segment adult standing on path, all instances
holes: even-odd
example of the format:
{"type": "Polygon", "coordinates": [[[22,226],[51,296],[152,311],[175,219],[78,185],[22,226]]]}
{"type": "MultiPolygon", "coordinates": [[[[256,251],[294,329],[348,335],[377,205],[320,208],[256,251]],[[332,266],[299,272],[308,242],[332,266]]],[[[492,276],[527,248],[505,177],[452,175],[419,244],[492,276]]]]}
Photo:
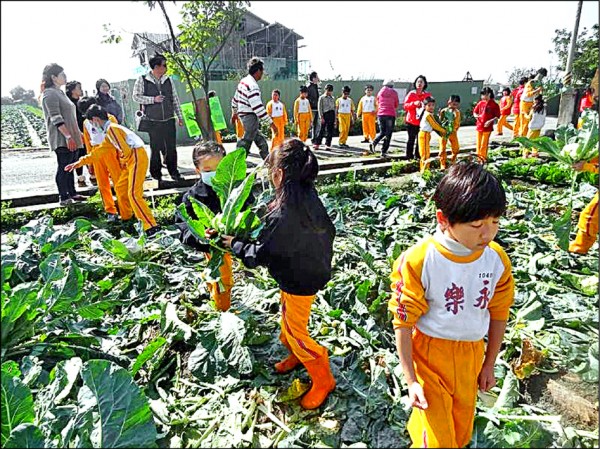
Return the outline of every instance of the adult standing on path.
{"type": "Polygon", "coordinates": [[[396,112],[399,106],[399,100],[397,92],[393,88],[394,83],[391,79],[387,79],[377,95],[377,115],[380,131],[370,146],[371,152],[375,152],[376,145],[384,138],[384,141],[381,152],[381,157],[386,157],[390,145],[396,118],[396,112]]]}
{"type": "MultiPolygon", "coordinates": [[[[70,81],[66,83],[66,94],[69,99],[75,105],[78,128],[83,134],[83,125],[85,118],[81,113],[77,107],[78,100],[84,95],[81,87],[81,83],[77,81],[70,81]]],[[[83,172],[83,167],[79,167],[76,171],[78,178],[78,186],[83,188],[87,186],[83,172]]],[[[77,160],[87,154],[85,145],[77,149],[77,160]]],[[[90,180],[94,183],[92,179],[96,180],[90,170],[90,180]]]]}
{"type": "Polygon", "coordinates": [[[232,123],[239,118],[242,122],[244,129],[244,135],[237,143],[236,147],[245,149],[248,155],[253,142],[258,146],[260,155],[263,160],[269,155],[269,150],[267,140],[260,132],[258,120],[269,123],[275,138],[279,131],[268,114],[262,102],[260,89],[257,82],[262,78],[264,71],[264,64],[261,59],[254,57],[247,62],[248,75],[240,81],[231,102],[232,114],[232,123]]]}
{"type": "Polygon", "coordinates": [[[96,97],[96,102],[105,109],[109,113],[113,115],[117,120],[118,124],[123,124],[123,111],[121,106],[116,100],[110,93],[111,87],[106,79],[99,79],[96,83],[96,88],[97,92],[96,97]]]}
{"type": "Polygon", "coordinates": [[[133,91],[133,100],[143,105],[144,112],[147,118],[152,121],[152,127],[149,132],[151,149],[150,172],[151,176],[160,182],[162,181],[162,174],[161,153],[165,155],[165,161],[169,174],[176,182],[183,179],[177,168],[177,156],[175,118],[177,116],[178,125],[183,127],[183,117],[178,96],[171,79],[166,75],[167,67],[167,60],[163,55],[157,54],[149,60],[151,70],[148,74],[137,79],[133,91]]]}
{"type": "Polygon", "coordinates": [[[405,122],[407,127],[408,136],[406,153],[407,159],[411,159],[420,160],[420,155],[417,137],[420,130],[420,121],[424,111],[424,106],[423,101],[432,95],[426,91],[428,84],[426,77],[420,74],[415,80],[413,84],[414,89],[406,95],[403,107],[406,112],[405,122]]]}
{"type": "Polygon", "coordinates": [[[77,124],[76,109],[72,102],[60,88],[66,84],[66,76],[62,67],[54,62],[44,68],[42,78],[41,93],[41,104],[45,119],[50,149],[56,153],[58,165],[56,179],[61,206],[72,204],[73,202],[87,200],[85,196],[76,193],[73,172],[65,172],[64,168],[77,160],[79,148],[83,147],[82,136],[77,124]]]}
{"type": "Polygon", "coordinates": [[[311,136],[312,144],[315,145],[318,137],[320,133],[321,123],[318,112],[318,104],[320,95],[319,86],[320,80],[316,71],[312,71],[309,76],[308,93],[308,98],[309,102],[312,112],[313,120],[311,128],[311,136]]]}

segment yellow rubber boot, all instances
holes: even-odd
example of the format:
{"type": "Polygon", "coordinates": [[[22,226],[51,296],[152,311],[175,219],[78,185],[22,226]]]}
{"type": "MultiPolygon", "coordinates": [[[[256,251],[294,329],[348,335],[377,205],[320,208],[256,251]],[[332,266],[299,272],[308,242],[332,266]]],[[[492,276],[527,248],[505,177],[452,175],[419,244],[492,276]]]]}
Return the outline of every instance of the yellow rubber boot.
{"type": "Polygon", "coordinates": [[[569,252],[581,254],[586,254],[595,242],[596,238],[588,235],[580,231],[576,235],[575,241],[570,244],[569,248],[569,252]]]}
{"type": "Polygon", "coordinates": [[[303,397],[301,401],[301,406],[305,409],[314,409],[319,407],[326,399],[330,392],[331,392],[335,389],[336,383],[330,369],[329,360],[327,355],[304,363],[305,366],[312,380],[312,387],[303,397]]]}

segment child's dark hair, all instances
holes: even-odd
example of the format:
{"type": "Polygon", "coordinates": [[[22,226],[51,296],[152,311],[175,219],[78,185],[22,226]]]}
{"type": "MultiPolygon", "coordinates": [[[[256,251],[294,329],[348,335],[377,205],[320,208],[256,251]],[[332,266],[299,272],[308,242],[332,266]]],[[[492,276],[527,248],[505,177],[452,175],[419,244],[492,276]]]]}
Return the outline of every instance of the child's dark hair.
{"type": "Polygon", "coordinates": [[[423,79],[424,83],[423,91],[424,90],[425,92],[426,88],[427,90],[428,84],[426,77],[423,75],[418,75],[420,76],[416,77],[413,83],[413,86],[415,90],[417,89],[416,84],[419,78],[423,79]]]}
{"type": "Polygon", "coordinates": [[[519,85],[524,86],[527,82],[529,79],[529,77],[527,76],[522,77],[519,81],[519,85]]]}
{"type": "Polygon", "coordinates": [[[453,94],[451,96],[450,94],[449,101],[452,102],[456,102],[460,103],[461,99],[459,95],[453,94]]]}
{"type": "Polygon", "coordinates": [[[280,90],[278,89],[274,89],[272,92],[272,94],[276,93],[279,96],[281,96],[280,90]]]}
{"type": "Polygon", "coordinates": [[[539,69],[538,69],[535,75],[540,74],[544,77],[546,77],[548,73],[547,69],[543,67],[539,69]]]}
{"type": "Polygon", "coordinates": [[[274,213],[279,210],[285,205],[289,205],[295,208],[300,208],[304,207],[304,194],[311,189],[314,189],[314,183],[317,177],[319,167],[317,159],[313,152],[299,139],[295,138],[291,138],[286,140],[279,146],[274,149],[269,155],[266,162],[270,172],[281,168],[283,172],[283,179],[282,183],[276,192],[275,199],[270,203],[269,207],[270,213],[274,213]]]}
{"type": "Polygon", "coordinates": [[[104,121],[108,120],[108,113],[105,108],[97,104],[93,104],[87,109],[86,114],[86,118],[91,121],[93,118],[97,117],[104,121]]]}
{"type": "Polygon", "coordinates": [[[511,94],[511,92],[510,88],[506,87],[502,90],[503,95],[504,94],[509,95],[511,94]]]}
{"type": "Polygon", "coordinates": [[[208,98],[211,98],[216,97],[216,91],[212,90],[211,89],[208,93],[208,98]]]}
{"type": "Polygon", "coordinates": [[[534,103],[532,107],[534,112],[539,113],[543,112],[543,111],[545,107],[545,103],[542,95],[537,95],[534,99],[534,103]]]}
{"type": "Polygon", "coordinates": [[[225,149],[222,144],[220,144],[214,141],[208,141],[206,142],[201,142],[196,145],[193,150],[192,158],[194,166],[198,167],[200,163],[200,159],[205,156],[212,155],[218,155],[225,156],[225,149]]]}
{"type": "Polygon", "coordinates": [[[459,162],[451,167],[448,172],[439,183],[433,196],[436,207],[441,210],[452,226],[457,223],[466,223],[483,219],[487,217],[500,217],[506,212],[506,196],[500,181],[480,164],[476,162],[459,162]]]}
{"type": "Polygon", "coordinates": [[[93,105],[97,104],[96,97],[84,96],[79,99],[77,103],[77,107],[81,115],[86,115],[88,109],[93,105]]]}
{"type": "Polygon", "coordinates": [[[485,87],[481,90],[480,95],[489,95],[490,99],[494,99],[495,97],[493,89],[489,87],[485,87]]]}
{"type": "Polygon", "coordinates": [[[435,103],[436,101],[434,97],[430,96],[431,97],[428,97],[423,100],[423,104],[426,105],[431,103],[435,103]]]}
{"type": "Polygon", "coordinates": [[[348,95],[351,91],[351,90],[350,86],[346,85],[344,87],[343,85],[342,92],[344,93],[348,93],[348,95]]]}
{"type": "Polygon", "coordinates": [[[333,85],[331,84],[326,84],[325,89],[327,91],[333,91],[333,85]]]}
{"type": "Polygon", "coordinates": [[[368,89],[374,90],[374,88],[372,84],[368,84],[365,86],[365,90],[368,89]]]}
{"type": "Polygon", "coordinates": [[[299,88],[300,93],[308,93],[308,87],[303,85],[304,86],[300,86],[300,90],[299,88]]]}

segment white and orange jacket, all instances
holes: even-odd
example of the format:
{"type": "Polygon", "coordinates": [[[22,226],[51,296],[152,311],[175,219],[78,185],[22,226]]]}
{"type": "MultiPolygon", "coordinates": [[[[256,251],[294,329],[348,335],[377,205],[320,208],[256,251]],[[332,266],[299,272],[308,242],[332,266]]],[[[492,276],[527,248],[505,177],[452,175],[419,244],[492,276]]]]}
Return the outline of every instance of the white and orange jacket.
{"type": "Polygon", "coordinates": [[[295,123],[298,123],[299,118],[299,114],[305,114],[310,113],[311,121],[313,117],[312,112],[308,98],[304,99],[300,96],[295,100],[294,105],[293,115],[295,123]]]}
{"type": "Polygon", "coordinates": [[[457,242],[446,238],[439,228],[436,234],[423,240],[410,248],[395,261],[391,277],[392,297],[389,302],[389,309],[393,315],[393,328],[411,328],[415,326],[423,333],[436,338],[459,341],[479,341],[487,334],[490,320],[507,320],[514,297],[514,282],[509,258],[499,245],[493,242],[480,251],[472,252],[457,242]]]}
{"type": "Polygon", "coordinates": [[[365,95],[359,100],[358,104],[357,115],[359,118],[364,113],[375,114],[377,110],[378,106],[377,100],[375,96],[371,95],[371,96],[365,95]]]}
{"type": "Polygon", "coordinates": [[[288,123],[288,117],[286,108],[283,102],[279,101],[275,102],[271,100],[266,104],[266,109],[267,113],[271,118],[273,120],[283,121],[284,123],[288,123]]]}
{"type": "Polygon", "coordinates": [[[439,125],[435,118],[433,114],[427,111],[424,111],[420,124],[420,131],[426,132],[430,133],[435,130],[437,132],[441,135],[445,135],[445,129],[439,125]]]}

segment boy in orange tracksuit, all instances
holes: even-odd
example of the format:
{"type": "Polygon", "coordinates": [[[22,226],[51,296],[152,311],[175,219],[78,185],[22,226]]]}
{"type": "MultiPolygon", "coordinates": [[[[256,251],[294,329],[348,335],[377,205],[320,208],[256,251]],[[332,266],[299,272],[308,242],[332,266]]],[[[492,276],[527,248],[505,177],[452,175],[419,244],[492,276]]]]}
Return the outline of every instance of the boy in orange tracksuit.
{"type": "Polygon", "coordinates": [[[361,143],[372,143],[376,135],[376,125],[377,103],[376,97],[372,95],[374,89],[372,85],[367,85],[365,88],[365,95],[359,100],[357,112],[357,117],[362,119],[362,127],[364,139],[361,143]]]}
{"type": "Polygon", "coordinates": [[[435,100],[433,97],[429,97],[423,100],[424,107],[425,109],[420,122],[420,129],[418,137],[421,158],[420,163],[420,172],[423,173],[429,166],[428,160],[430,156],[430,150],[431,132],[435,130],[441,136],[446,138],[446,131],[436,120],[434,116],[435,106],[435,100]]]}
{"type": "Polygon", "coordinates": [[[533,106],[534,98],[538,95],[542,93],[543,89],[541,82],[543,78],[547,75],[547,69],[542,68],[537,71],[535,76],[526,83],[521,97],[520,106],[520,129],[519,134],[522,136],[527,136],[529,129],[530,112],[533,106]]]}
{"type": "Polygon", "coordinates": [[[499,217],[506,211],[506,198],[501,183],[479,163],[461,163],[452,166],[437,188],[433,198],[436,205],[438,226],[435,234],[413,245],[394,262],[391,277],[392,295],[388,306],[392,314],[397,349],[413,410],[407,425],[413,447],[448,448],[464,447],[471,441],[478,388],[484,392],[495,386],[494,365],[501,346],[514,295],[514,282],[509,258],[501,247],[493,241],[498,231],[499,217]],[[483,341],[487,333],[487,347],[483,341]]]}
{"type": "Polygon", "coordinates": [[[280,100],[280,91],[276,89],[272,93],[272,99],[267,103],[266,108],[267,113],[271,118],[277,129],[277,135],[272,130],[272,141],[270,151],[281,144],[285,139],[285,126],[288,121],[288,115],[284,104],[280,100]]]}
{"type": "MultiPolygon", "coordinates": [[[[597,239],[599,223],[598,205],[599,199],[599,194],[597,191],[590,203],[584,208],[580,215],[578,223],[578,231],[575,241],[570,244],[569,251],[575,253],[586,254],[597,239]]],[[[597,174],[599,170],[599,160],[597,157],[586,163],[581,162],[573,165],[573,169],[580,171],[589,171],[597,174]]]]}
{"type": "Polygon", "coordinates": [[[447,157],[446,150],[447,142],[450,141],[452,152],[451,164],[455,164],[459,151],[459,144],[457,134],[461,121],[461,114],[459,109],[460,105],[460,95],[451,95],[447,103],[447,107],[440,110],[439,117],[442,118],[446,111],[451,111],[454,115],[454,130],[448,137],[440,137],[440,148],[439,152],[440,162],[440,168],[445,171],[447,164],[447,157]]]}
{"type": "Polygon", "coordinates": [[[143,196],[143,187],[149,163],[149,159],[142,140],[137,134],[121,125],[112,123],[108,118],[108,114],[105,109],[98,105],[93,105],[86,111],[86,118],[104,132],[105,136],[99,147],[89,155],[82,157],[76,162],[66,166],[64,171],[70,171],[82,165],[92,163],[99,159],[106,152],[116,152],[120,160],[125,167],[114,188],[118,192],[127,190],[130,207],[126,208],[119,204],[122,220],[129,220],[133,214],[142,222],[143,228],[148,236],[155,234],[159,229],[155,219],[143,196]]]}
{"type": "Polygon", "coordinates": [[[299,138],[303,143],[308,139],[308,134],[313,118],[312,112],[308,98],[308,86],[300,86],[300,96],[295,100],[294,105],[293,118],[296,125],[299,138]]]}
{"type": "Polygon", "coordinates": [[[513,126],[507,122],[508,117],[510,114],[513,101],[511,96],[511,92],[509,88],[504,88],[502,92],[503,96],[500,101],[500,118],[497,124],[497,135],[499,136],[503,135],[503,127],[505,127],[512,131],[513,130],[513,126]]]}
{"type": "Polygon", "coordinates": [[[350,129],[350,128],[355,118],[355,106],[353,101],[349,96],[351,89],[347,84],[342,90],[342,96],[337,99],[335,103],[336,117],[336,121],[339,127],[339,148],[348,148],[350,147],[346,144],[350,129]]]}
{"type": "MultiPolygon", "coordinates": [[[[129,199],[126,190],[116,191],[116,186],[121,174],[122,168],[115,151],[105,151],[102,157],[98,157],[92,165],[96,178],[98,187],[109,222],[114,222],[118,219],[117,210],[111,190],[110,179],[112,179],[115,189],[118,203],[120,208],[130,209],[129,199]]],[[[84,142],[88,155],[99,148],[104,138],[104,133],[90,122],[87,118],[83,123],[83,134],[84,142]]],[[[78,102],[78,106],[80,113],[84,116],[91,105],[97,104],[95,98],[84,96],[78,102]]],[[[112,114],[108,114],[109,120],[113,123],[117,123],[117,119],[112,114]]]]}

